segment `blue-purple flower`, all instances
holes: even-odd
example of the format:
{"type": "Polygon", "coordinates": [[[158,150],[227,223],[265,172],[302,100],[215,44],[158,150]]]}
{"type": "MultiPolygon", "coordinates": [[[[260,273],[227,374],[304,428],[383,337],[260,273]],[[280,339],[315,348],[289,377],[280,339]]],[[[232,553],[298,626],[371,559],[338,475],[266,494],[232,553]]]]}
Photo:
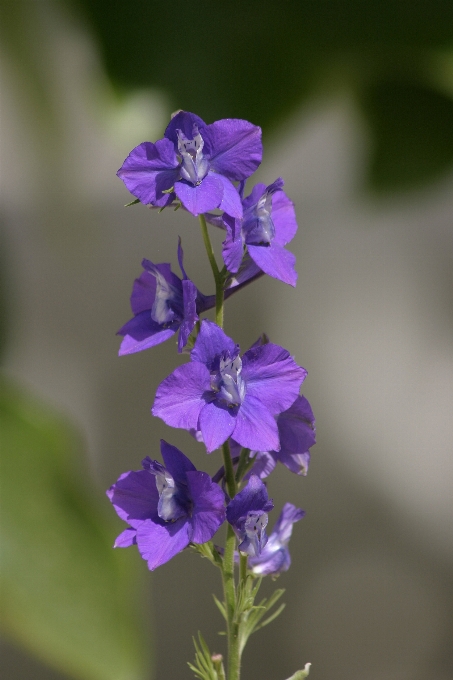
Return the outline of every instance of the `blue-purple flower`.
{"type": "Polygon", "coordinates": [[[158,386],[152,413],[171,426],[191,430],[200,430],[208,452],[217,448],[231,436],[242,446],[255,450],[280,450],[280,443],[275,416],[288,409],[298,396],[300,386],[307,374],[305,369],[297,365],[286,349],[271,343],[251,347],[241,358],[239,354],[239,346],[211,321],[204,320],[191,354],[191,362],[180,366],[158,386]]]}
{"type": "Polygon", "coordinates": [[[296,507],[290,503],[286,503],[260,555],[250,557],[248,563],[250,569],[256,576],[272,575],[276,576],[282,572],[289,569],[291,561],[288,545],[292,532],[293,524],[298,521],[305,515],[304,511],[296,507]]]}
{"type": "MultiPolygon", "coordinates": [[[[182,352],[200,314],[215,307],[215,295],[204,296],[188,277],[183,267],[183,251],[180,242],[178,248],[178,260],[183,276],[182,280],[172,271],[169,263],[155,264],[145,258],[141,263],[145,271],[134,282],[130,302],[134,316],[116,334],[124,336],[119,351],[120,356],[130,354],[147,349],[163,342],[179,332],[178,341],[178,351],[182,352]]],[[[260,276],[262,272],[249,268],[236,279],[229,280],[224,294],[225,300],[260,276]]]]}
{"type": "Polygon", "coordinates": [[[261,129],[244,120],[238,119],[225,119],[206,125],[202,119],[192,113],[181,111],[174,116],[165,130],[164,137],[155,143],[145,142],[133,149],[117,173],[131,193],[143,203],[162,207],[171,203],[176,196],[185,208],[194,215],[218,208],[235,217],[242,217],[242,207],[239,195],[231,181],[240,181],[250,176],[260,164],[262,157],[261,129]]]}
{"type": "MultiPolygon", "coordinates": [[[[295,268],[296,257],[284,247],[293,239],[297,230],[296,216],[293,203],[282,189],[284,182],[279,178],[267,187],[262,183],[255,185],[249,196],[242,200],[243,210],[243,217],[238,219],[225,213],[221,219],[217,216],[208,215],[209,222],[226,229],[226,238],[223,244],[223,258],[228,271],[235,275],[240,269],[249,271],[253,263],[255,267],[269,275],[293,286],[296,285],[297,275],[295,268]],[[250,259],[247,263],[243,262],[245,246],[250,259]]],[[[242,194],[243,183],[240,188],[242,194]]]]}
{"type": "MultiPolygon", "coordinates": [[[[262,479],[268,477],[275,467],[278,461],[287,467],[290,471],[300,475],[307,475],[310,459],[310,449],[316,442],[315,419],[310,405],[307,399],[301,394],[287,410],[276,417],[281,447],[279,451],[260,451],[254,450],[250,451],[250,455],[255,458],[255,463],[250,473],[258,475],[262,479]]],[[[241,447],[235,442],[231,440],[230,447],[233,455],[239,455],[241,447]]]]}
{"type": "Polygon", "coordinates": [[[207,473],[198,471],[187,457],[175,447],[161,439],[161,449],[164,465],[147,457],[141,462],[144,470],[125,472],[107,492],[108,496],[120,518],[131,525],[116,538],[115,547],[126,547],[136,544],[143,559],[147,560],[149,569],[152,570],[168,561],[192,542],[201,544],[210,541],[225,519],[224,494],[207,473]]]}
{"type": "Polygon", "coordinates": [[[197,320],[199,314],[215,305],[215,296],[206,297],[200,293],[193,282],[187,277],[183,264],[183,253],[180,242],[178,248],[178,258],[183,277],[182,281],[172,270],[169,263],[154,264],[145,258],[141,263],[145,271],[134,282],[131,298],[131,308],[135,316],[117,332],[124,337],[120,347],[119,355],[131,354],[159,344],[171,337],[179,330],[178,351],[182,351],[197,320]]]}
{"type": "Polygon", "coordinates": [[[272,500],[268,498],[267,488],[257,476],[252,475],[247,484],[228,504],[226,512],[227,521],[231,524],[239,540],[238,551],[251,556],[259,556],[268,540],[265,530],[268,522],[268,512],[274,508],[272,500]]]}

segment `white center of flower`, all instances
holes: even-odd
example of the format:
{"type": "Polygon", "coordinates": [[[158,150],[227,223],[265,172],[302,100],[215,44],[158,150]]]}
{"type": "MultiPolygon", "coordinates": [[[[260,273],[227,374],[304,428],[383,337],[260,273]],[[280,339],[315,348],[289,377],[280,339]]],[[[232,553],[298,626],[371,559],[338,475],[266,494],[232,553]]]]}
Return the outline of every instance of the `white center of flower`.
{"type": "Polygon", "coordinates": [[[242,230],[246,243],[252,245],[270,245],[275,235],[275,228],[271,217],[272,209],[272,193],[266,191],[256,204],[247,209],[244,214],[242,226],[242,230]]]}
{"type": "Polygon", "coordinates": [[[234,360],[226,356],[220,358],[219,369],[212,377],[211,383],[214,390],[218,393],[217,400],[223,402],[229,407],[239,406],[244,399],[246,391],[246,385],[241,376],[242,366],[242,360],[238,355],[234,360]]]}
{"type": "Polygon", "coordinates": [[[159,493],[158,512],[159,517],[166,521],[174,521],[179,518],[186,515],[185,511],[181,506],[177,499],[178,491],[173,478],[171,474],[162,466],[162,470],[157,472],[153,472],[155,475],[157,489],[159,493]]]}
{"type": "Polygon", "coordinates": [[[181,296],[179,292],[172,286],[157,269],[152,272],[156,280],[156,290],[155,297],[151,311],[151,317],[157,324],[171,324],[178,316],[175,312],[174,307],[182,304],[181,296]]]}
{"type": "Polygon", "coordinates": [[[206,175],[209,169],[209,163],[207,159],[203,154],[204,142],[195,124],[192,133],[193,139],[187,139],[181,130],[177,130],[178,140],[178,150],[181,157],[182,164],[180,170],[182,178],[190,182],[194,185],[199,185],[206,175]]]}

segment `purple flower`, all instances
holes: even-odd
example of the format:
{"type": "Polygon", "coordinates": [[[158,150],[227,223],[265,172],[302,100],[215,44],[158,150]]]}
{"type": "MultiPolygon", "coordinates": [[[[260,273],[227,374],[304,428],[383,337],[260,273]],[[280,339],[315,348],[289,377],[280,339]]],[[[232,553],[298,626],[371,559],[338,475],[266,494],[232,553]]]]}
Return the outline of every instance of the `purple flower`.
{"type": "Polygon", "coordinates": [[[168,205],[176,196],[187,210],[195,215],[218,208],[235,217],[242,217],[242,207],[239,195],[232,182],[243,180],[252,174],[260,164],[262,156],[261,129],[244,120],[236,119],[225,119],[206,125],[202,119],[192,113],[180,111],[172,118],[162,138],[155,143],[145,142],[136,147],[128,156],[117,174],[122,179],[129,191],[143,203],[158,206],[168,205]]]}
{"type": "Polygon", "coordinates": [[[250,556],[259,556],[268,540],[265,530],[268,522],[268,512],[274,508],[273,501],[268,498],[267,488],[257,476],[252,475],[246,486],[231,500],[227,507],[226,514],[227,520],[232,526],[239,540],[238,550],[250,556]]]}
{"type": "Polygon", "coordinates": [[[154,264],[145,258],[141,263],[145,271],[134,282],[130,305],[135,316],[117,332],[124,337],[120,347],[119,355],[131,354],[159,344],[171,337],[179,330],[178,351],[181,352],[198,318],[198,314],[215,305],[215,296],[206,297],[199,292],[194,284],[187,276],[183,266],[183,250],[179,241],[178,250],[178,258],[183,277],[182,281],[172,270],[169,263],[154,264]]]}
{"type": "Polygon", "coordinates": [[[179,367],[158,386],[152,413],[171,426],[191,430],[200,430],[208,452],[217,448],[231,436],[243,446],[255,450],[280,450],[280,444],[275,416],[289,408],[298,396],[300,386],[307,374],[305,369],[298,366],[286,350],[272,343],[252,347],[240,358],[239,347],[213,322],[204,320],[191,354],[191,362],[179,367]]]}
{"type": "Polygon", "coordinates": [[[223,258],[228,271],[234,274],[242,270],[242,276],[245,270],[248,277],[253,263],[257,269],[292,286],[296,286],[297,274],[294,268],[296,259],[294,255],[283,247],[296,235],[297,227],[294,205],[282,190],[284,181],[279,177],[275,182],[266,187],[263,183],[255,185],[250,195],[242,200],[243,210],[243,219],[225,214],[221,220],[216,216],[208,215],[208,221],[226,229],[227,235],[223,245],[223,258]],[[250,259],[243,263],[245,245],[250,259]]]}
{"type": "Polygon", "coordinates": [[[286,503],[283,508],[281,513],[267,542],[260,555],[250,557],[248,564],[252,572],[258,576],[271,575],[277,575],[289,569],[291,562],[288,545],[292,532],[293,523],[297,522],[305,515],[304,511],[296,507],[290,503],[286,503]]]}
{"type": "MultiPolygon", "coordinates": [[[[154,264],[145,258],[141,263],[145,271],[134,282],[130,301],[134,316],[116,334],[124,336],[119,351],[120,356],[130,354],[147,349],[163,342],[171,337],[179,330],[178,351],[182,352],[200,314],[215,307],[215,295],[204,296],[187,276],[183,266],[183,251],[180,242],[178,248],[178,259],[183,276],[182,280],[171,271],[171,265],[167,263],[154,264]]],[[[248,268],[238,279],[228,281],[228,288],[225,292],[225,300],[260,276],[262,272],[248,268]]]]}
{"type": "MultiPolygon", "coordinates": [[[[278,461],[287,467],[290,471],[300,475],[307,475],[310,458],[309,448],[316,443],[315,419],[310,405],[307,399],[302,395],[297,398],[290,408],[280,414],[276,419],[281,447],[279,451],[251,451],[250,454],[256,461],[250,473],[258,475],[262,480],[271,474],[278,461]]],[[[232,455],[240,454],[240,446],[233,440],[230,445],[232,455]]]]}
{"type": "Polygon", "coordinates": [[[205,543],[212,538],[225,519],[224,494],[207,473],[198,471],[187,457],[175,447],[161,439],[161,451],[165,466],[147,457],[142,461],[143,470],[124,473],[106,493],[120,518],[127,522],[130,526],[117,537],[114,547],[127,547],[135,543],[143,559],[147,560],[149,569],[152,570],[168,561],[191,543],[205,543]]]}

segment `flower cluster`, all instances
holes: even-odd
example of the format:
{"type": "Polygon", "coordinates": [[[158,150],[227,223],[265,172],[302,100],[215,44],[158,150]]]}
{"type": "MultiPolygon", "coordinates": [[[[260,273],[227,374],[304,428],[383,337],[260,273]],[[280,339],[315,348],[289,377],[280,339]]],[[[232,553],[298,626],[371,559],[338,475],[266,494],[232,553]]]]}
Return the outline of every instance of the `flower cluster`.
{"type": "MultiPolygon", "coordinates": [[[[232,295],[265,274],[292,286],[296,285],[295,257],[286,247],[297,233],[295,207],[284,191],[281,177],[268,185],[258,183],[245,195],[246,181],[260,165],[262,156],[261,129],[244,120],[227,119],[208,124],[194,114],[179,110],[172,118],[161,140],[142,143],[130,152],[117,174],[137,201],[155,208],[180,207],[199,218],[205,246],[215,282],[215,292],[204,296],[185,272],[181,239],[176,253],[182,277],[173,272],[170,264],[142,260],[143,271],[134,283],[130,300],[133,316],[118,332],[121,337],[120,356],[152,348],[177,334],[177,349],[190,357],[159,384],[151,411],[169,426],[186,430],[200,442],[208,454],[222,448],[223,464],[214,478],[196,468],[180,450],[161,440],[162,463],[147,457],[142,462],[142,469],[123,473],[107,494],[119,517],[129,525],[115,541],[115,548],[135,545],[151,571],[191,545],[222,569],[226,594],[234,593],[229,584],[234,575],[234,562],[239,563],[244,589],[248,576],[278,575],[290,567],[288,544],[294,523],[303,517],[304,511],[286,502],[269,538],[266,533],[268,514],[274,506],[265,486],[278,461],[295,474],[306,475],[315,438],[315,420],[309,403],[299,390],[308,373],[282,346],[273,343],[264,335],[242,354],[239,345],[223,331],[224,302],[232,295]],[[209,237],[208,224],[223,230],[222,267],[218,267],[209,237]],[[225,521],[228,527],[226,548],[216,546],[212,539],[225,521]],[[205,312],[215,308],[215,322],[201,317],[205,312]]],[[[224,612],[230,627],[237,602],[230,601],[224,612]]]]}

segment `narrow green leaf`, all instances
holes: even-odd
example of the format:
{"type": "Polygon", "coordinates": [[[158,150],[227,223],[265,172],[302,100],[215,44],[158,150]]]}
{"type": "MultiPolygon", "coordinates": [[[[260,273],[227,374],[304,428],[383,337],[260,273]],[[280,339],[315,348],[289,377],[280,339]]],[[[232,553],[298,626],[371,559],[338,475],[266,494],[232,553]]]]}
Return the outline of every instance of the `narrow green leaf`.
{"type": "Polygon", "coordinates": [[[138,199],[136,199],[126,204],[125,205],[124,207],[129,207],[136,204],[140,203],[140,200],[138,199]]]}
{"type": "Polygon", "coordinates": [[[305,666],[304,670],[300,670],[298,671],[289,678],[286,680],[304,680],[307,676],[308,678],[310,667],[311,667],[311,663],[307,663],[305,666]]]}
{"type": "Polygon", "coordinates": [[[262,628],[270,623],[279,616],[281,612],[282,612],[286,605],[285,603],[282,603],[270,616],[254,628],[254,629],[253,633],[262,628]]]}
{"type": "Polygon", "coordinates": [[[226,609],[223,603],[222,604],[214,594],[213,597],[214,601],[220,612],[223,618],[227,621],[227,614],[226,609]]]}
{"type": "Polygon", "coordinates": [[[113,550],[112,545],[118,530],[113,514],[110,521],[109,510],[102,491],[94,489],[87,472],[82,470],[84,457],[80,440],[64,420],[4,381],[0,381],[0,441],[2,486],[1,513],[2,573],[2,625],[4,633],[52,666],[77,680],[140,680],[148,676],[146,649],[143,638],[143,620],[139,613],[140,561],[128,551],[113,550]]]}

